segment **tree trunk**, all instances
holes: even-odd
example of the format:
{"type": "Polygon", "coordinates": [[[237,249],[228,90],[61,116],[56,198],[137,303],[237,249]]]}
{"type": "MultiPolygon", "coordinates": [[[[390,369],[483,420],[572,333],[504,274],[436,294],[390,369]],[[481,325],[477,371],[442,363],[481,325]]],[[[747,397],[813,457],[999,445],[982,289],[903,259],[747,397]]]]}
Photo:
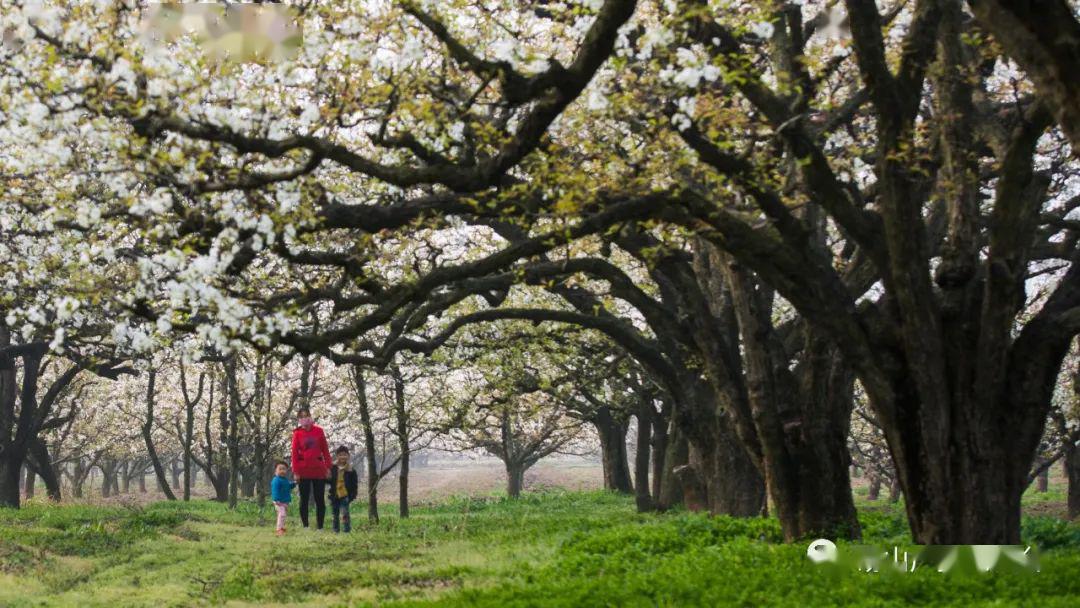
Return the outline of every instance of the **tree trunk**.
{"type": "Polygon", "coordinates": [[[861,534],[850,483],[850,455],[846,446],[853,400],[853,375],[834,347],[813,331],[808,331],[797,371],[799,383],[789,398],[781,394],[772,396],[777,399],[790,399],[797,409],[788,410],[778,407],[781,434],[775,444],[765,448],[771,497],[787,541],[803,538],[833,538],[858,539],[861,534]]]}
{"type": "Polygon", "coordinates": [[[239,448],[230,445],[228,449],[229,453],[229,465],[227,505],[230,510],[236,508],[239,499],[240,481],[240,469],[239,448]]]}
{"type": "Polygon", "coordinates": [[[151,369],[148,373],[148,378],[146,398],[146,417],[142,426],[142,435],[155,475],[159,488],[168,500],[175,501],[176,497],[168,483],[164,469],[155,447],[152,434],[154,421],[156,369],[151,369]]]}
{"type": "Polygon", "coordinates": [[[21,474],[22,458],[0,457],[0,506],[16,508],[20,507],[21,490],[20,486],[21,480],[21,474]]]}
{"type": "Polygon", "coordinates": [[[256,450],[255,464],[252,468],[254,476],[254,495],[256,502],[260,507],[265,506],[267,497],[268,486],[274,474],[270,455],[266,446],[261,446],[256,450]]]}
{"type": "Polygon", "coordinates": [[[215,493],[214,501],[227,503],[229,499],[230,476],[229,471],[219,469],[217,474],[213,476],[207,475],[215,493]]]}
{"type": "Polygon", "coordinates": [[[145,471],[140,471],[137,476],[138,484],[138,490],[140,494],[144,494],[147,492],[145,471]]]}
{"type": "Polygon", "coordinates": [[[665,405],[661,414],[653,419],[651,424],[652,434],[651,454],[652,458],[652,501],[654,508],[662,508],[661,493],[664,477],[667,471],[665,463],[668,450],[669,421],[670,416],[667,411],[669,406],[665,405]]]}
{"type": "MultiPolygon", "coordinates": [[[[191,469],[193,468],[192,457],[192,448],[190,443],[186,443],[183,447],[182,476],[182,495],[184,501],[190,501],[191,497],[191,492],[195,479],[195,472],[191,469]]],[[[192,426],[193,420],[189,417],[185,427],[188,437],[192,437],[193,428],[192,426]]]]}
{"type": "Polygon", "coordinates": [[[893,504],[897,503],[901,497],[902,493],[899,481],[897,479],[893,479],[890,483],[890,487],[889,502],[893,504]]]}
{"type": "Polygon", "coordinates": [[[181,487],[181,468],[179,459],[173,457],[170,461],[170,475],[171,487],[181,487]]]}
{"type": "Polygon", "coordinates": [[[376,450],[375,439],[370,414],[369,405],[366,394],[366,384],[361,367],[356,366],[353,373],[363,434],[364,436],[367,473],[368,517],[370,522],[375,523],[379,522],[378,503],[378,492],[379,474],[378,457],[376,450]]]}
{"type": "Polygon", "coordinates": [[[725,421],[718,417],[702,430],[706,433],[689,436],[689,465],[694,469],[704,486],[705,502],[708,511],[714,514],[724,514],[739,517],[752,517],[760,515],[765,508],[765,486],[761,475],[732,429],[725,421]]]}
{"type": "Polygon", "coordinates": [[[118,465],[111,460],[100,465],[102,476],[102,483],[100,491],[102,497],[107,498],[114,495],[114,487],[118,492],[119,486],[117,473],[118,465]]]}
{"type": "Polygon", "coordinates": [[[868,474],[868,478],[869,484],[867,497],[869,501],[877,501],[879,498],[882,482],[881,476],[876,472],[871,470],[868,474]]]}
{"type": "Polygon", "coordinates": [[[685,435],[676,425],[672,424],[670,430],[666,435],[667,441],[665,456],[663,458],[663,463],[662,473],[659,477],[661,483],[656,501],[658,510],[667,510],[682,503],[682,491],[678,481],[673,474],[673,470],[678,467],[689,463],[689,445],[685,435]]]}
{"type": "Polygon", "coordinates": [[[244,470],[242,480],[241,495],[246,498],[254,498],[257,484],[256,472],[254,467],[250,467],[244,470]]]}
{"type": "Polygon", "coordinates": [[[121,488],[120,493],[125,494],[125,495],[130,493],[130,483],[133,473],[129,470],[130,466],[130,463],[126,462],[120,466],[118,477],[120,480],[121,488]]]}
{"type": "Polygon", "coordinates": [[[85,467],[82,458],[77,458],[73,466],[72,475],[72,495],[76,498],[83,498],[83,488],[86,476],[85,467]]]}
{"type": "Polygon", "coordinates": [[[26,498],[29,499],[34,496],[37,476],[33,468],[26,464],[25,469],[24,493],[26,498]]]}
{"type": "Polygon", "coordinates": [[[49,499],[58,502],[62,499],[61,485],[58,470],[52,464],[48,449],[44,441],[37,439],[31,442],[30,456],[28,463],[42,479],[45,485],[49,499]]]}
{"type": "MultiPolygon", "coordinates": [[[[930,413],[925,406],[900,400],[898,410],[919,413],[901,418],[883,428],[894,437],[889,442],[913,537],[919,544],[1020,544],[1021,497],[1029,483],[1028,478],[1037,442],[1031,442],[1027,448],[1019,449],[1005,433],[1005,428],[992,429],[990,421],[977,414],[985,409],[973,403],[957,404],[952,413],[938,412],[930,413]],[[951,424],[941,420],[946,416],[953,418],[951,424]],[[935,433],[927,433],[924,429],[936,429],[935,433]]],[[[1016,409],[1026,409],[1028,400],[1016,399],[1016,409]]],[[[1016,444],[1023,444],[1022,431],[1018,430],[1016,444]]],[[[1005,426],[1020,429],[1021,424],[1005,426]]]]}
{"type": "MultiPolygon", "coordinates": [[[[853,403],[854,374],[831,341],[818,331],[805,326],[801,330],[801,345],[795,369],[791,368],[788,348],[773,326],[774,293],[737,264],[730,261],[722,267],[741,335],[749,413],[732,407],[745,445],[753,445],[755,439],[760,453],[760,464],[769,485],[769,493],[787,542],[803,538],[859,538],[861,534],[851,490],[847,439],[853,403]]],[[[723,264],[724,257],[711,249],[708,261],[715,268],[723,264]]]]}
{"type": "Polygon", "coordinates": [[[628,494],[633,492],[626,446],[627,423],[614,415],[608,407],[599,407],[592,421],[598,433],[600,441],[603,467],[604,488],[628,494]]]}
{"type": "Polygon", "coordinates": [[[400,454],[399,469],[399,516],[404,519],[409,517],[409,479],[411,448],[409,440],[409,419],[406,405],[405,384],[399,369],[395,367],[392,369],[395,389],[395,403],[397,428],[396,432],[398,440],[400,454]]]}
{"type": "Polygon", "coordinates": [[[1036,476],[1036,491],[1040,493],[1044,493],[1048,492],[1049,476],[1049,468],[1045,468],[1036,476]]]}
{"type": "MultiPolygon", "coordinates": [[[[751,517],[760,515],[765,507],[765,486],[760,472],[732,427],[731,418],[725,413],[720,413],[720,408],[712,385],[688,376],[684,384],[693,387],[694,393],[675,405],[674,420],[688,439],[688,462],[703,486],[705,509],[714,514],[724,514],[739,517],[751,517]]],[[[672,460],[672,471],[679,465],[672,460]]],[[[695,505],[687,504],[687,508],[693,509],[695,505]]],[[[687,473],[680,475],[687,480],[687,473]]]]}
{"type": "Polygon", "coordinates": [[[409,511],[409,483],[410,453],[407,451],[402,454],[399,464],[399,516],[402,518],[408,518],[410,514],[409,511]]]}
{"type": "Polygon", "coordinates": [[[507,476],[507,493],[509,498],[514,499],[519,498],[523,489],[525,468],[522,464],[518,463],[506,462],[505,465],[507,476]]]}
{"type": "Polygon", "coordinates": [[[654,509],[649,483],[649,478],[651,435],[651,424],[654,413],[650,405],[642,405],[636,414],[637,424],[634,482],[635,501],[638,512],[648,512],[654,509]]]}

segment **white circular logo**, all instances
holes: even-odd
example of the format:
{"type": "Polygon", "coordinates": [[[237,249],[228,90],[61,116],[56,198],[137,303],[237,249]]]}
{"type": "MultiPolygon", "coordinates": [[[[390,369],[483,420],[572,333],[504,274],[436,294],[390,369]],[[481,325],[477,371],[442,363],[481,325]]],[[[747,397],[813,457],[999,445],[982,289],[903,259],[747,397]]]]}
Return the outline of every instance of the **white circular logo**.
{"type": "Polygon", "coordinates": [[[835,562],[838,554],[836,544],[827,539],[819,539],[812,542],[807,549],[807,555],[814,563],[835,562]]]}

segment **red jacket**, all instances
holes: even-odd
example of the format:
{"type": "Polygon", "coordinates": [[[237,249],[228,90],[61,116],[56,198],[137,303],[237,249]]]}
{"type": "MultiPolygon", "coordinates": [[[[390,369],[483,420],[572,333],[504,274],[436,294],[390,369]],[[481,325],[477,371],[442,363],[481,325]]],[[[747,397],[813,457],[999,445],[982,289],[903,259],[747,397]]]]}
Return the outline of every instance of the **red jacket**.
{"type": "Polygon", "coordinates": [[[309,431],[300,426],[294,430],[291,448],[291,463],[294,477],[300,479],[326,479],[331,465],[331,458],[324,432],[319,426],[313,424],[309,431]]]}

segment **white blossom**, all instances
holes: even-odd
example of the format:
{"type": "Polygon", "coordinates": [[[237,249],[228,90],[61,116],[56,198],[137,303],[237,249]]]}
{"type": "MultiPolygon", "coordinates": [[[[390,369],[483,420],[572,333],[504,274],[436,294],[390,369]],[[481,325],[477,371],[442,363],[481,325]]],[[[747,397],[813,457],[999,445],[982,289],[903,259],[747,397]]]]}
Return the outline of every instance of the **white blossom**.
{"type": "Polygon", "coordinates": [[[751,24],[750,28],[754,35],[762,39],[768,39],[772,37],[775,31],[775,28],[773,24],[769,22],[759,22],[751,24]]]}

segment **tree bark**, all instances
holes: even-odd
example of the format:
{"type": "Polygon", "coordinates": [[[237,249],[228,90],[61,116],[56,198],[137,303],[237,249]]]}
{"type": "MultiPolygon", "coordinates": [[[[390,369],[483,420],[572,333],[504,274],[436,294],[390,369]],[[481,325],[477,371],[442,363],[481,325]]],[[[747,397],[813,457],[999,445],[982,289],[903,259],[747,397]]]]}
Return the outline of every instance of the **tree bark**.
{"type": "MultiPolygon", "coordinates": [[[[739,517],[759,516],[765,508],[765,485],[760,472],[734,430],[729,415],[721,410],[713,386],[687,374],[683,384],[694,388],[692,397],[684,396],[683,401],[675,403],[674,418],[688,442],[688,462],[704,487],[705,503],[708,511],[714,514],[724,514],[739,517]]],[[[670,471],[679,465],[672,460],[670,471]]]]}
{"type": "Polygon", "coordinates": [[[507,493],[509,498],[514,499],[519,498],[524,486],[524,478],[525,468],[521,463],[506,462],[505,465],[507,476],[507,493]]]}
{"type": "Polygon", "coordinates": [[[600,439],[603,468],[604,488],[627,494],[633,493],[633,486],[631,481],[626,444],[627,422],[614,415],[608,407],[599,407],[592,420],[600,439]]]}
{"type": "Polygon", "coordinates": [[[652,500],[654,508],[660,508],[660,488],[663,483],[665,470],[664,460],[667,456],[668,434],[668,424],[670,424],[670,406],[665,403],[663,409],[658,416],[654,417],[652,421],[652,500]]]}
{"type": "MultiPolygon", "coordinates": [[[[184,501],[190,501],[192,488],[194,481],[194,473],[192,470],[192,447],[190,443],[186,443],[183,447],[182,484],[182,496],[184,501]]],[[[185,426],[189,437],[191,436],[193,419],[188,418],[185,426]]]]}
{"type": "MultiPolygon", "coordinates": [[[[17,381],[14,358],[5,354],[0,357],[0,422],[0,461],[4,469],[0,474],[0,506],[19,507],[21,495],[21,474],[29,442],[37,437],[38,429],[33,422],[38,413],[37,392],[41,362],[45,351],[40,347],[21,355],[23,373],[21,383],[17,381]],[[15,417],[15,408],[17,401],[20,405],[19,416],[15,417]],[[15,426],[13,435],[10,429],[15,426]]],[[[10,333],[4,325],[0,324],[0,347],[10,345],[10,333]]]]}
{"type": "Polygon", "coordinates": [[[395,366],[392,370],[394,385],[396,419],[397,427],[396,432],[398,440],[400,454],[399,467],[399,516],[404,519],[409,517],[409,477],[411,448],[409,440],[409,417],[406,405],[405,384],[399,369],[395,366]]]}
{"type": "Polygon", "coordinates": [[[37,474],[31,466],[27,465],[25,467],[24,495],[28,499],[34,496],[36,484],[37,474]]]}
{"type": "Polygon", "coordinates": [[[118,477],[120,481],[120,486],[121,488],[119,493],[126,494],[130,494],[130,483],[132,474],[129,470],[130,466],[129,462],[125,461],[120,465],[119,470],[118,477]]]}
{"type": "Polygon", "coordinates": [[[0,506],[18,508],[20,504],[21,482],[21,459],[16,459],[4,457],[0,457],[0,506]]]}
{"type": "Polygon", "coordinates": [[[227,503],[229,509],[235,509],[238,503],[241,477],[241,461],[239,428],[241,400],[237,383],[236,358],[234,354],[225,364],[225,378],[227,390],[224,396],[227,403],[227,409],[221,413],[228,419],[223,426],[225,430],[228,466],[228,492],[227,503]]]}
{"type": "Polygon", "coordinates": [[[182,487],[181,476],[181,472],[182,472],[179,459],[174,457],[171,458],[169,467],[170,471],[170,485],[174,488],[182,487]]]}
{"type": "Polygon", "coordinates": [[[1036,491],[1040,493],[1044,493],[1048,492],[1049,476],[1049,468],[1044,468],[1036,477],[1036,491]]]}
{"type": "Polygon", "coordinates": [[[102,484],[100,490],[101,497],[106,498],[113,496],[119,489],[118,477],[117,473],[118,467],[118,463],[114,460],[110,458],[102,461],[99,465],[102,475],[102,484]]]}
{"type": "Polygon", "coordinates": [[[648,512],[655,509],[650,491],[649,479],[651,435],[652,421],[654,414],[651,404],[643,404],[636,413],[637,425],[635,462],[634,467],[634,484],[636,508],[639,513],[648,512]]]}
{"type": "Polygon", "coordinates": [[[83,498],[83,490],[86,477],[86,469],[81,458],[77,458],[73,466],[72,477],[72,495],[76,498],[83,498]]]}
{"type": "Polygon", "coordinates": [[[877,501],[879,498],[882,482],[881,476],[877,473],[873,471],[868,471],[868,478],[869,484],[867,497],[869,501],[877,501]]]}
{"type": "Polygon", "coordinates": [[[739,517],[752,517],[760,515],[765,508],[765,492],[764,479],[727,423],[718,417],[703,427],[704,432],[700,439],[692,434],[689,439],[689,463],[703,483],[707,509],[714,514],[724,514],[739,517]]]}
{"type": "Polygon", "coordinates": [[[52,464],[48,449],[44,441],[37,439],[31,443],[30,457],[28,461],[30,465],[42,479],[45,484],[47,493],[51,500],[58,502],[62,499],[62,494],[60,480],[56,469],[52,464]]]}
{"type": "Polygon", "coordinates": [[[243,470],[241,489],[241,496],[245,498],[254,498],[255,496],[257,484],[257,472],[255,467],[248,467],[243,470]]]}
{"type": "Polygon", "coordinates": [[[153,428],[156,396],[155,389],[157,369],[151,368],[148,374],[146,401],[146,415],[141,429],[143,438],[155,475],[159,488],[168,500],[175,501],[176,497],[169,485],[164,469],[155,447],[152,434],[153,428]]]}
{"type": "Polygon", "coordinates": [[[375,439],[366,392],[366,383],[362,366],[355,366],[353,370],[353,376],[364,438],[367,470],[368,518],[370,522],[375,523],[379,522],[378,502],[379,464],[376,450],[375,439]]]}
{"type": "MultiPolygon", "coordinates": [[[[716,273],[722,269],[741,335],[750,419],[742,424],[758,443],[761,467],[768,482],[768,490],[787,541],[805,538],[860,538],[860,530],[851,489],[847,439],[853,403],[854,374],[833,344],[817,331],[805,325],[801,327],[802,339],[795,369],[791,369],[788,349],[773,326],[774,293],[736,263],[702,242],[697,262],[700,273],[716,273]]],[[[736,416],[746,416],[739,408],[731,408],[736,416]]]]}
{"type": "Polygon", "coordinates": [[[229,499],[230,475],[229,470],[219,468],[216,474],[212,476],[207,474],[215,494],[214,501],[227,503],[229,499]]]}
{"type": "Polygon", "coordinates": [[[675,468],[689,463],[689,445],[685,435],[676,425],[672,424],[670,430],[667,434],[666,451],[663,460],[662,475],[658,476],[660,480],[660,485],[657,496],[657,508],[662,511],[673,507],[682,504],[682,490],[673,473],[675,468]]]}
{"type": "MultiPolygon", "coordinates": [[[[193,449],[195,438],[195,408],[202,399],[207,375],[205,371],[200,373],[198,383],[196,395],[191,397],[187,382],[186,367],[181,360],[179,367],[181,393],[184,403],[184,419],[180,434],[182,453],[182,470],[183,476],[182,491],[183,501],[190,501],[195,471],[193,471],[193,449]]],[[[210,395],[209,399],[211,410],[213,402],[213,382],[211,378],[210,395]]]]}

